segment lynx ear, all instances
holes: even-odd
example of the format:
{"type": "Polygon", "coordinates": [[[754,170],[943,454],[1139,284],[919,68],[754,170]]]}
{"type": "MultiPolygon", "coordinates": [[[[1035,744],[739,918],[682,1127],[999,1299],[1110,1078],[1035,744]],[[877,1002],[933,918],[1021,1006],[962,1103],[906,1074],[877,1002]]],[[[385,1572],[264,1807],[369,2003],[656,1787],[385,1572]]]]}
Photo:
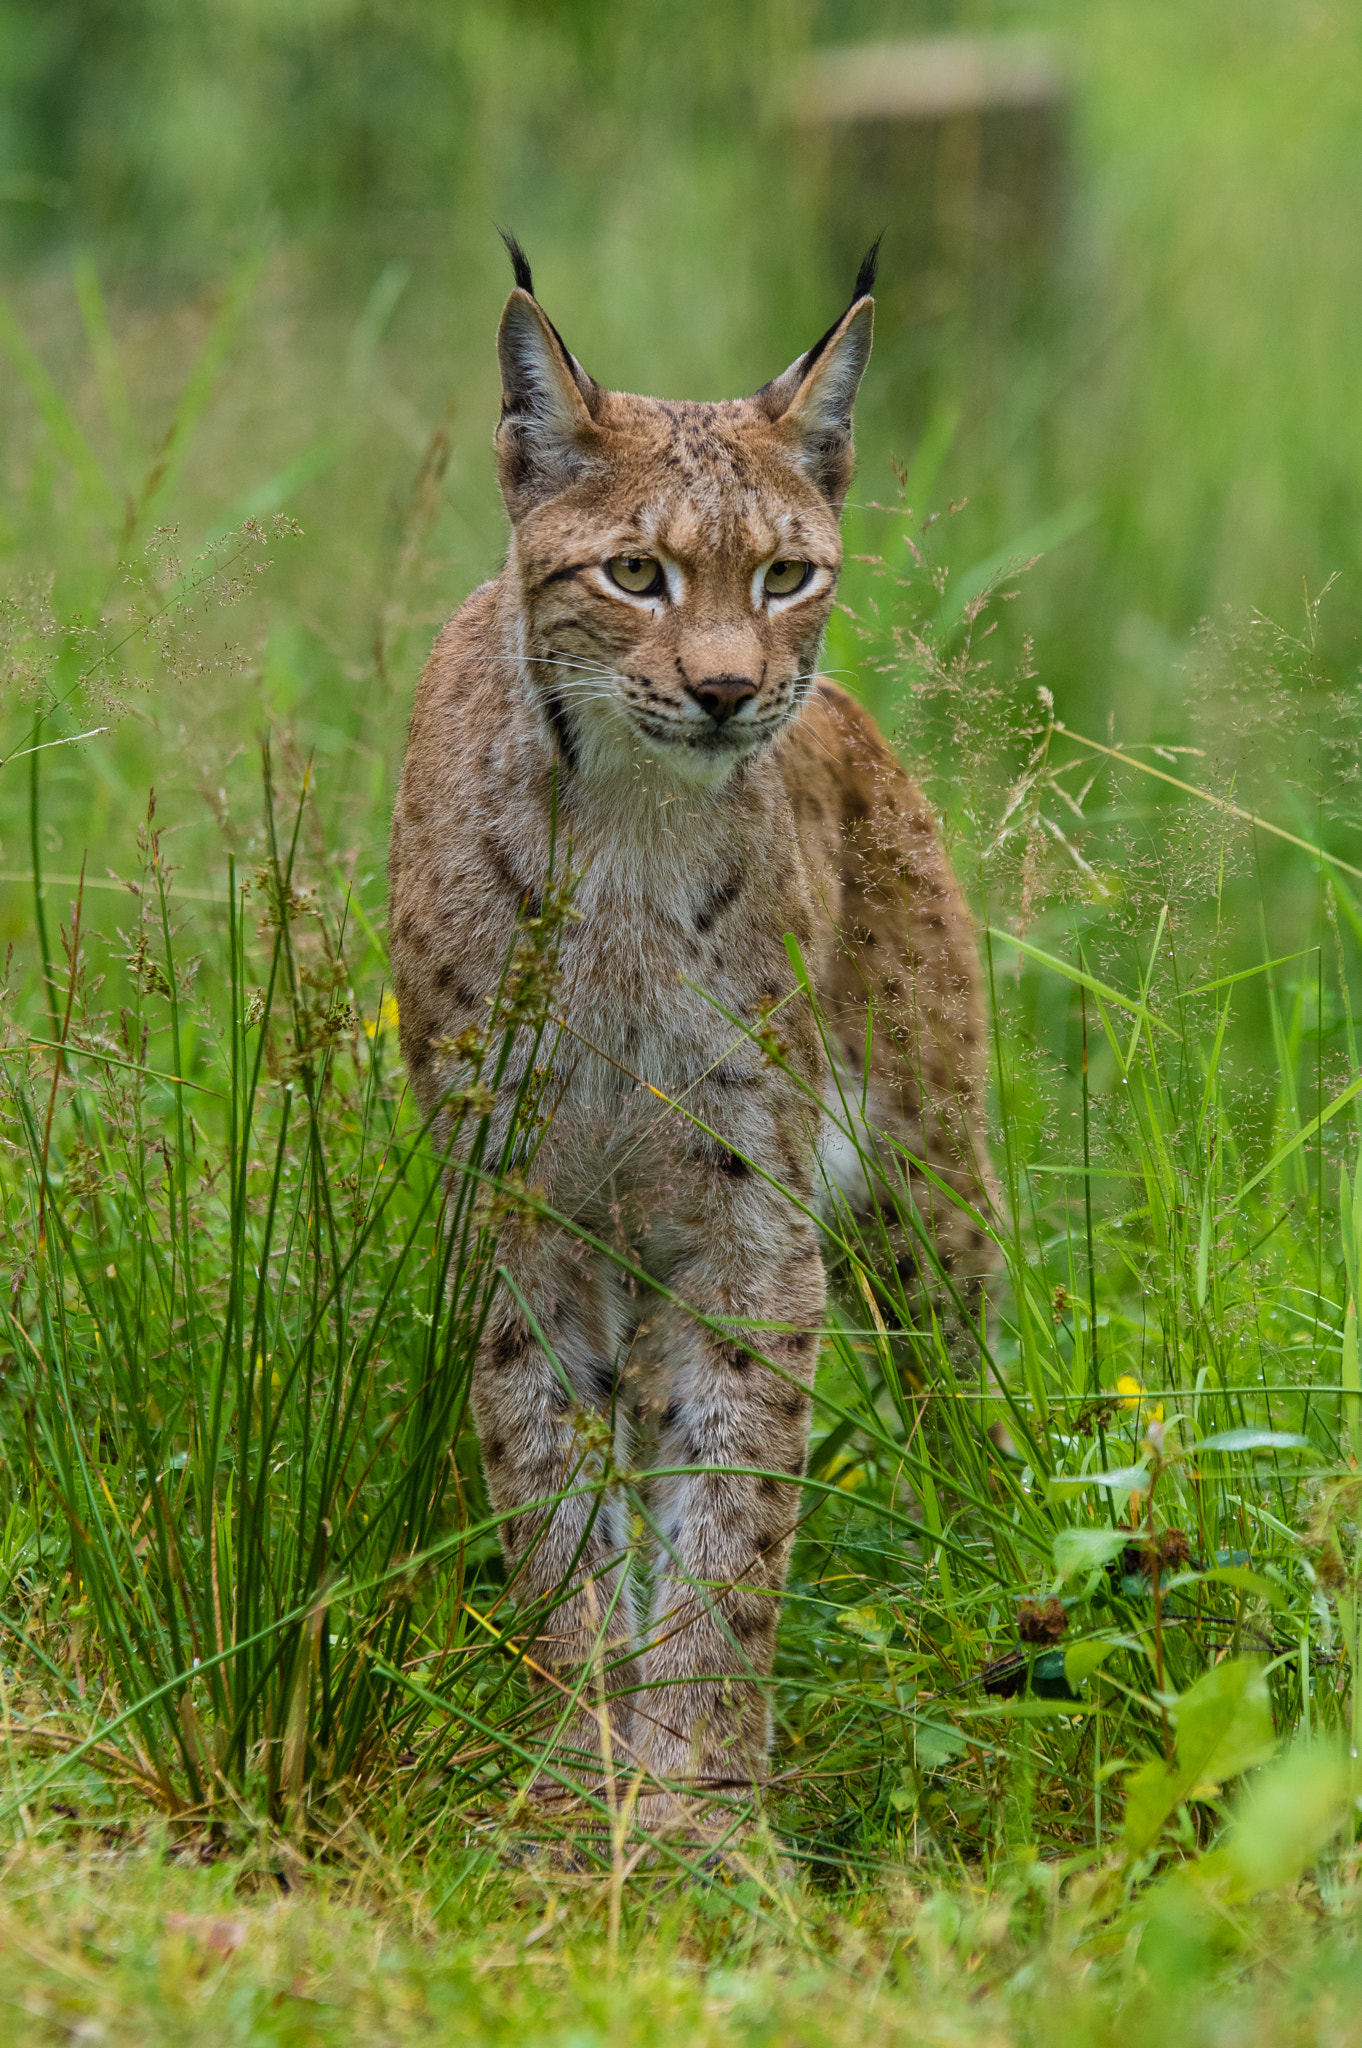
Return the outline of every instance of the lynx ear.
{"type": "Polygon", "coordinates": [[[496,437],[501,487],[512,520],[577,479],[589,463],[597,432],[592,411],[600,389],[572,356],[530,291],[519,285],[508,298],[497,336],[503,391],[502,411],[496,437]]]}
{"type": "Polygon", "coordinates": [[[866,296],[855,303],[822,341],[755,396],[777,424],[783,438],[789,441],[797,461],[833,505],[840,508],[852,479],[852,407],[870,354],[873,328],[873,300],[866,296]]]}
{"type": "Polygon", "coordinates": [[[873,299],[869,296],[875,280],[879,243],[878,237],[861,264],[849,309],[810,350],[754,396],[791,444],[797,459],[831,503],[840,509],[851,480],[853,463],[851,419],[854,400],[870,354],[873,329],[873,299]]]}

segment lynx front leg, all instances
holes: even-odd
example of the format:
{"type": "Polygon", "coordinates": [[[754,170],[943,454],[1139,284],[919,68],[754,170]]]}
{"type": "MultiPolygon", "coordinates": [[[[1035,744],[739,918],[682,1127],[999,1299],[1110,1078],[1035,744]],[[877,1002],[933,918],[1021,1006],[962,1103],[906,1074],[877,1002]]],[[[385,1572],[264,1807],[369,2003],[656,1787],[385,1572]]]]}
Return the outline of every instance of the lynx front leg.
{"type": "Polygon", "coordinates": [[[632,1766],[630,1701],[639,1681],[632,1658],[635,1618],[627,1572],[625,1511],[617,1489],[600,1484],[609,1447],[611,1397],[623,1331],[617,1296],[597,1268],[561,1239],[541,1252],[534,1242],[502,1251],[555,1355],[546,1354],[509,1291],[497,1296],[474,1374],[472,1401],[493,1506],[502,1515],[501,1540],[519,1605],[540,1616],[526,1659],[532,1686],[542,1693],[544,1733],[566,1718],[533,1790],[545,1804],[571,1797],[555,1771],[600,1794],[607,1762],[627,1772],[632,1766]],[[601,1693],[608,1697],[609,1731],[601,1727],[601,1693]]]}
{"type": "Polygon", "coordinates": [[[703,1791],[748,1791],[763,1779],[771,1729],[764,1682],[771,1672],[780,1602],[797,1518],[808,1441],[812,1386],[824,1300],[823,1268],[815,1230],[785,1208],[777,1219],[782,1248],[756,1276],[733,1275],[733,1238],[719,1242],[714,1258],[677,1275],[673,1284],[681,1297],[711,1316],[777,1320],[795,1326],[791,1331],[752,1331],[746,1338],[780,1369],[761,1364],[743,1345],[686,1320],[671,1329],[669,1395],[660,1430],[658,1466],[699,1468],[659,1482],[653,1507],[659,1533],[646,1664],[649,1764],[659,1777],[703,1791]]]}

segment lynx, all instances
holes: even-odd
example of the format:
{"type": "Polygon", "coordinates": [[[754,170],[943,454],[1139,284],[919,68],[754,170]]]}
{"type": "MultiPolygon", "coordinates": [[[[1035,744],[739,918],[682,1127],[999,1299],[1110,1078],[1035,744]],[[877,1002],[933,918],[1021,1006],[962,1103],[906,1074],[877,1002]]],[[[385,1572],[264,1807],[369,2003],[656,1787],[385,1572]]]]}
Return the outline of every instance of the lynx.
{"type": "MultiPolygon", "coordinates": [[[[765,1691],[805,1467],[826,1280],[818,1214],[837,1193],[870,1212],[910,1160],[912,1189],[944,1269],[966,1287],[991,1265],[980,976],[969,915],[926,804],[854,698],[819,675],[819,652],[841,569],[840,515],[853,471],[851,409],[870,351],[876,250],[865,259],[847,312],[781,375],[737,402],[674,403],[607,390],[586,373],[537,302],[524,253],[507,237],[516,279],[497,334],[503,398],[495,445],[511,536],[504,570],[470,596],[439,634],[417,694],[390,842],[390,930],[403,1059],[427,1113],[468,1080],[459,1037],[482,1024],[521,917],[534,908],[556,836],[579,878],[559,960],[552,1113],[533,1168],[547,1204],[577,1230],[513,1215],[498,1246],[516,1288],[497,1295],[474,1374],[471,1404],[515,1590],[547,1615],[526,1659],[562,1727],[559,1752],[590,1790],[591,1758],[642,1776],[655,1818],[761,1785],[771,1736],[765,1691]],[[654,1476],[639,1519],[614,1481],[646,1442],[654,1476]],[[647,1578],[652,1610],[641,1627],[635,1588],[647,1578]]],[[[565,1773],[546,1767],[533,1789],[550,1802],[565,1773]]]]}

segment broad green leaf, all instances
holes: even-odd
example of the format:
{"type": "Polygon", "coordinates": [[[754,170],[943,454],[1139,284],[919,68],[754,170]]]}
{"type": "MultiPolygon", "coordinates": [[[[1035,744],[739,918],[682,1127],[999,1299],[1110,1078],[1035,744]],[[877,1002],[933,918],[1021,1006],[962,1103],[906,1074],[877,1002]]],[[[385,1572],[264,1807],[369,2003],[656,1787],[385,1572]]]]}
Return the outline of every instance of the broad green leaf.
{"type": "Polygon", "coordinates": [[[1097,1569],[1119,1556],[1131,1539],[1132,1531],[1095,1527],[1061,1529],[1055,1536],[1053,1550],[1056,1572],[1061,1581],[1082,1573],[1097,1569]]]}
{"type": "Polygon", "coordinates": [[[1121,1646],[1113,1641],[1092,1640],[1076,1644],[1064,1653],[1065,1675],[1070,1686],[1075,1690],[1097,1671],[1112,1653],[1121,1646]]]}
{"type": "Polygon", "coordinates": [[[1276,1744],[1266,1677],[1261,1659],[1244,1657],[1224,1661],[1207,1672],[1180,1698],[1175,1711],[1178,1765],[1188,1774],[1189,1784],[1219,1783],[1266,1760],[1276,1744]]]}
{"type": "Polygon", "coordinates": [[[1301,1745],[1264,1771],[1237,1805],[1231,1826],[1214,1850],[1183,1874],[1183,1881],[1218,1889],[1230,1904],[1247,1899],[1255,1894],[1297,1882],[1344,1824],[1350,1808],[1348,1767],[1338,1753],[1301,1745]]]}
{"type": "Polygon", "coordinates": [[[1077,1698],[1067,1681],[1064,1652],[1056,1649],[1047,1651],[1034,1657],[1030,1672],[1029,1696],[1033,1699],[1071,1703],[1077,1698]]]}
{"type": "Polygon", "coordinates": [[[1165,1822],[1184,1795],[1177,1772],[1165,1762],[1154,1760],[1144,1766],[1127,1780],[1124,1830],[1127,1853],[1133,1857],[1143,1853],[1156,1841],[1165,1822]]]}
{"type": "Polygon", "coordinates": [[[929,1771],[935,1770],[964,1753],[969,1746],[966,1738],[954,1727],[934,1723],[918,1722],[915,1733],[918,1768],[929,1771]]]}
{"type": "Polygon", "coordinates": [[[1167,1818],[1184,1799],[1200,1789],[1215,1786],[1267,1759],[1276,1744],[1266,1679],[1261,1659],[1240,1658],[1227,1660],[1203,1675],[1178,1701],[1176,1709],[1176,1760],[1172,1765],[1156,1759],[1134,1775],[1127,1784],[1125,1831],[1127,1852],[1135,1857],[1154,1845],[1167,1818]]]}
{"type": "Polygon", "coordinates": [[[1314,1450],[1315,1446],[1307,1436],[1298,1433],[1248,1428],[1242,1428],[1217,1433],[1200,1441],[1196,1447],[1198,1453],[1213,1451],[1229,1453],[1263,1450],[1314,1450]]]}
{"type": "Polygon", "coordinates": [[[1103,1472],[1077,1475],[1056,1474],[1050,1479],[1048,1491],[1050,1499],[1064,1499],[1091,1486],[1099,1486],[1114,1491],[1147,1492],[1150,1484],[1148,1470],[1143,1464],[1103,1472]]]}
{"type": "Polygon", "coordinates": [[[876,1649],[884,1649],[896,1627],[892,1615],[873,1604],[843,1610],[837,1618],[840,1626],[876,1649]]]}

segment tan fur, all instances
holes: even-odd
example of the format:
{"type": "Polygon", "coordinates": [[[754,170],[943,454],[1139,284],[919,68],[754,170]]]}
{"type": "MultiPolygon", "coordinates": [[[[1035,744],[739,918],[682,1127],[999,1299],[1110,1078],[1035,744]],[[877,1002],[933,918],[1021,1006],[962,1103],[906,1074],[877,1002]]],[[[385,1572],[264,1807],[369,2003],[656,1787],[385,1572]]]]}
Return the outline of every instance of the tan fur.
{"type": "MultiPolygon", "coordinates": [[[[851,1117],[894,1181],[905,1150],[981,1209],[989,1205],[980,978],[969,918],[927,808],[862,710],[815,671],[841,558],[838,518],[851,472],[850,406],[869,348],[871,301],[862,296],[820,346],[752,398],[726,405],[670,404],[601,391],[574,362],[528,292],[514,292],[499,335],[505,402],[497,449],[513,533],[503,574],[471,595],[439,636],[418,692],[392,834],[390,923],[403,1055],[427,1112],[467,1077],[449,1043],[477,1025],[549,862],[551,803],[580,881],[562,947],[553,1117],[533,1169],[552,1206],[625,1253],[676,1299],[658,1297],[567,1232],[513,1219],[499,1249],[558,1361],[547,1357],[509,1291],[498,1295],[474,1378],[473,1404],[509,1564],[526,1599],[562,1593],[531,1654],[567,1687],[603,1654],[616,1752],[667,1779],[714,1789],[759,1781],[769,1738],[763,1695],[803,1474],[825,1282],[818,1227],[772,1180],[812,1207],[836,1184],[862,1209],[876,1201],[836,1124],[851,1117]],[[607,1482],[611,1428],[624,1467],[641,1435],[662,1477],[651,1486],[653,1600],[638,1653],[623,1492],[607,1482]],[[815,983],[842,1081],[831,1080],[813,1011],[796,989],[785,937],[794,934],[815,983]],[[649,597],[620,591],[604,565],[623,555],[660,560],[664,587],[649,597]],[[760,579],[772,558],[812,564],[809,584],[772,601],[760,579]],[[780,1035],[784,1059],[772,1062],[732,1018],[780,1035]],[[869,1087],[862,1076],[868,1002],[876,1018],[869,1087]],[[533,1508],[571,1481],[571,1494],[550,1516],[533,1508]]],[[[966,1283],[993,1263],[985,1235],[920,1172],[912,1184],[947,1268],[966,1283]]],[[[592,1678],[563,1750],[598,1751],[592,1678]]]]}

